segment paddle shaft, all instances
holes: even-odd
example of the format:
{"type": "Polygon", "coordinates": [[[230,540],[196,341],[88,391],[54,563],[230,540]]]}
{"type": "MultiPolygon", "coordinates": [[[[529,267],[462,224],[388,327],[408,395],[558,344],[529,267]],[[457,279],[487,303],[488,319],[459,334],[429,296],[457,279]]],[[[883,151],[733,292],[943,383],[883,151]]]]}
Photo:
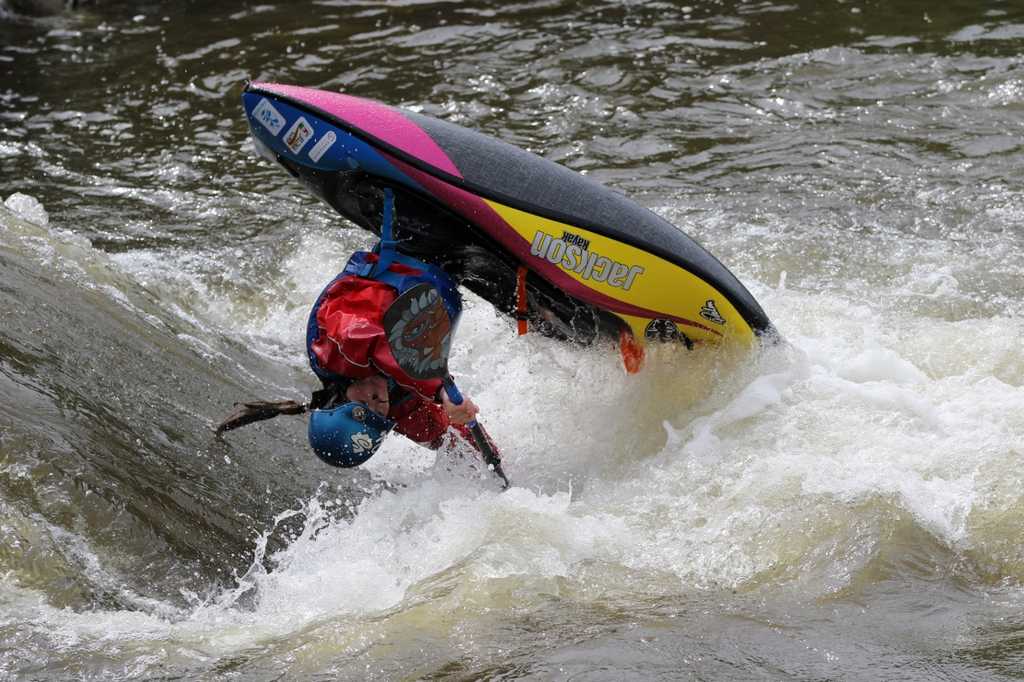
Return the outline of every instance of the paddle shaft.
{"type": "MultiPolygon", "coordinates": [[[[510,486],[510,482],[503,471],[500,459],[492,447],[483,428],[475,418],[466,424],[471,433],[484,460],[503,481],[506,489],[510,486]]],[[[442,383],[450,401],[455,405],[461,405],[464,400],[452,377],[448,375],[442,383]]]]}

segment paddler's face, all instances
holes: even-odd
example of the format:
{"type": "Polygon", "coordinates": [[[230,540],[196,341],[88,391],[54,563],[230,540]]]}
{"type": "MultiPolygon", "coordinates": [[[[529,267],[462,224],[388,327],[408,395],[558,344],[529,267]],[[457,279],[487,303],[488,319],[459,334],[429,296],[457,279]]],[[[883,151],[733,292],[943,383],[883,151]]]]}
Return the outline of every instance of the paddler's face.
{"type": "Polygon", "coordinates": [[[389,401],[387,380],[382,375],[375,375],[355,382],[349,386],[346,392],[346,396],[350,401],[363,402],[372,410],[383,416],[387,416],[389,411],[389,401]]]}

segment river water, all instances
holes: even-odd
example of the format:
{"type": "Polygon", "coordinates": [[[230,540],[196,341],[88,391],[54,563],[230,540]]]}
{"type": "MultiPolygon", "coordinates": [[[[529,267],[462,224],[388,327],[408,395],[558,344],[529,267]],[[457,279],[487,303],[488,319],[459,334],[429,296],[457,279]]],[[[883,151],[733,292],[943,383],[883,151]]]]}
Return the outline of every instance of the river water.
{"type": "Polygon", "coordinates": [[[314,2],[104,2],[54,17],[30,19],[0,8],[0,203],[0,402],[0,677],[22,679],[703,679],[983,680],[1024,678],[1024,303],[1024,10],[1018,2],[830,0],[473,3],[321,0],[314,2]],[[613,348],[578,351],[541,336],[520,337],[480,299],[470,299],[451,366],[502,449],[515,487],[501,494],[466,467],[394,438],[361,470],[329,469],[307,451],[302,418],[282,418],[214,439],[211,429],[237,399],[303,398],[314,385],[303,357],[304,315],[321,286],[368,237],[340,219],[281,171],[253,155],[238,97],[246,78],[330,88],[403,106],[486,132],[592,176],[676,223],[725,263],[759,300],[788,343],[751,355],[655,348],[643,373],[627,377],[613,348]]]}

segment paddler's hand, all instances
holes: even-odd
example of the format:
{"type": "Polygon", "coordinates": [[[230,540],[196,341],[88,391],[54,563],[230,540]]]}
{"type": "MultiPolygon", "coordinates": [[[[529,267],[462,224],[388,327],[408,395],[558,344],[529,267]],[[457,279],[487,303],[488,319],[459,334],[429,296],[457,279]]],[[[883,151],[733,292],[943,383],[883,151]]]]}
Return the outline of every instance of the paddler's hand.
{"type": "Polygon", "coordinates": [[[375,375],[357,381],[350,385],[346,391],[346,397],[351,401],[363,402],[372,410],[383,416],[387,417],[389,410],[389,400],[387,380],[383,375],[375,375]]]}
{"type": "Polygon", "coordinates": [[[457,406],[451,402],[446,392],[442,388],[441,393],[442,404],[446,414],[451,422],[457,425],[465,425],[474,420],[479,411],[479,409],[472,400],[463,395],[463,402],[457,406]]]}

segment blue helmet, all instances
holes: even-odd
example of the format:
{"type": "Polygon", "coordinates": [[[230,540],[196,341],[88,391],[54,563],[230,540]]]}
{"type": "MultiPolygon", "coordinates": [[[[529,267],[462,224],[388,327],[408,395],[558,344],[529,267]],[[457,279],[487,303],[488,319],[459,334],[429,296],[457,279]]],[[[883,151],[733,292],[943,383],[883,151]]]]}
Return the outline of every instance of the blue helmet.
{"type": "Polygon", "coordinates": [[[308,439],[316,455],[329,464],[340,467],[355,467],[365,462],[376,452],[384,438],[394,425],[393,421],[377,413],[361,402],[350,402],[328,409],[316,409],[311,412],[309,422],[308,439]]]}

